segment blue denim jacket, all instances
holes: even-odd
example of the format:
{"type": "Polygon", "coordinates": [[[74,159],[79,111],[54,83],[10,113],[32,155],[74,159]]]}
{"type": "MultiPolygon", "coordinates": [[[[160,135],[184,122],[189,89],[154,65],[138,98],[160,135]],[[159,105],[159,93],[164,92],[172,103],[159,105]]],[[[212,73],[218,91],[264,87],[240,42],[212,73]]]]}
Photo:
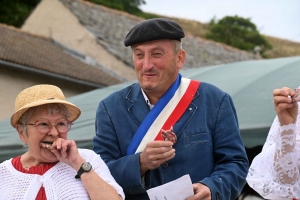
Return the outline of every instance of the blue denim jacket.
{"type": "Polygon", "coordinates": [[[177,143],[172,147],[176,149],[175,157],[154,170],[146,172],[143,183],[140,173],[139,153],[132,155],[126,155],[127,149],[134,134],[148,113],[149,109],[142,94],[141,89],[138,83],[121,90],[112,94],[100,102],[96,115],[96,135],[93,139],[94,151],[99,154],[107,164],[113,176],[123,189],[128,200],[143,200],[149,199],[146,190],[169,182],[189,173],[192,183],[200,182],[208,186],[211,189],[212,199],[233,200],[239,195],[246,182],[245,179],[248,169],[248,161],[243,143],[240,135],[236,113],[233,103],[230,96],[216,87],[208,83],[202,82],[193,100],[183,115],[174,126],[173,129],[177,136],[177,143]]]}

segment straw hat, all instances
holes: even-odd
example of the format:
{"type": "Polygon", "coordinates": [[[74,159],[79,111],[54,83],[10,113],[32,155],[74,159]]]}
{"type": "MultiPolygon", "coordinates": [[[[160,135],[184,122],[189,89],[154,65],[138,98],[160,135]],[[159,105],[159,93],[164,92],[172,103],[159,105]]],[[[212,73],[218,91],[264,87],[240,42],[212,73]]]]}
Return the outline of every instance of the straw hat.
{"type": "Polygon", "coordinates": [[[20,118],[29,108],[46,104],[55,103],[59,103],[64,105],[67,109],[69,113],[69,115],[68,119],[73,122],[74,121],[80,116],[81,112],[79,108],[73,104],[67,101],[66,100],[63,93],[59,87],[52,85],[42,84],[44,85],[36,85],[23,90],[23,91],[19,93],[16,99],[15,104],[15,113],[12,115],[11,120],[11,124],[14,128],[18,122],[20,118]]]}

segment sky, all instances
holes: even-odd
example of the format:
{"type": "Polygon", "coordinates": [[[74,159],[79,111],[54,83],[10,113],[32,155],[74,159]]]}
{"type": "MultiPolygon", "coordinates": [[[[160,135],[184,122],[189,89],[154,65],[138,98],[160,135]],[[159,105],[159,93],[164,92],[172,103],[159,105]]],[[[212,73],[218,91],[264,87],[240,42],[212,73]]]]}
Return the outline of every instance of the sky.
{"type": "Polygon", "coordinates": [[[251,22],[255,24],[259,32],[265,35],[272,36],[297,42],[300,42],[300,0],[145,0],[146,4],[139,7],[145,12],[149,12],[163,15],[173,17],[189,19],[198,21],[202,23],[207,23],[214,17],[219,20],[226,16],[237,16],[250,19],[251,22]]]}

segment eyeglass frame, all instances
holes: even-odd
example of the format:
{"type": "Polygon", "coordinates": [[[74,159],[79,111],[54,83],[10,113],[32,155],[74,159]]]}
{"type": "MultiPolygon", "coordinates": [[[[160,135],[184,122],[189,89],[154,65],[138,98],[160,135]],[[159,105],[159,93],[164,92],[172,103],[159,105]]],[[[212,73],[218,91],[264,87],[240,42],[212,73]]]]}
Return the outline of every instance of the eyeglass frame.
{"type": "Polygon", "coordinates": [[[55,122],[56,124],[49,122],[51,121],[44,119],[46,120],[38,120],[33,123],[29,123],[25,125],[28,126],[26,125],[31,125],[35,126],[36,130],[40,133],[43,134],[47,134],[52,130],[53,126],[54,126],[58,133],[59,133],[63,134],[68,132],[71,128],[73,124],[72,122],[66,119],[62,119],[65,120],[66,121],[68,126],[69,126],[69,129],[65,132],[60,132],[57,127],[57,124],[61,119],[56,120],[56,122],[55,122]],[[36,123],[40,121],[44,121],[51,125],[51,127],[50,127],[48,132],[44,133],[41,133],[38,129],[36,123]]]}

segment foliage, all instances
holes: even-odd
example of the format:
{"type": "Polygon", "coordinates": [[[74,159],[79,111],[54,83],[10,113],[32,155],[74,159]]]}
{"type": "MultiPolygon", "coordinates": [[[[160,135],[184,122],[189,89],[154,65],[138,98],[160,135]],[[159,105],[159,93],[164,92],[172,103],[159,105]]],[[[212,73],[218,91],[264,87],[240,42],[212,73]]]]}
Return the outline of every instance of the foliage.
{"type": "Polygon", "coordinates": [[[137,14],[136,15],[145,19],[160,18],[164,18],[164,16],[159,15],[151,13],[146,13],[142,12],[137,14]]]}
{"type": "MultiPolygon", "coordinates": [[[[251,52],[258,44],[262,49],[263,56],[271,58],[293,56],[299,56],[299,48],[300,43],[297,43],[267,36],[262,37],[256,29],[255,25],[251,23],[249,19],[244,19],[236,16],[234,17],[226,17],[218,22],[214,19],[208,24],[200,24],[202,23],[181,19],[174,19],[183,27],[185,31],[189,32],[193,35],[200,37],[207,37],[218,42],[222,42],[251,52]],[[270,42],[274,48],[269,43],[270,42]]],[[[41,0],[0,0],[0,23],[2,23],[18,27],[21,27],[26,19],[41,0]]],[[[162,17],[169,17],[149,13],[145,13],[140,10],[139,6],[146,3],[146,0],[87,0],[94,3],[103,5],[112,8],[125,11],[146,19],[162,17]]]]}
{"type": "Polygon", "coordinates": [[[269,36],[265,36],[266,38],[270,43],[273,47],[272,49],[265,52],[264,54],[265,54],[267,58],[272,58],[287,57],[296,56],[300,56],[300,44],[299,42],[295,42],[278,38],[269,36]]]}
{"type": "Polygon", "coordinates": [[[147,19],[162,17],[162,16],[150,13],[145,13],[138,7],[144,4],[146,4],[146,1],[144,0],[109,0],[111,1],[103,0],[87,0],[96,4],[98,4],[103,5],[107,7],[115,9],[124,11],[137,16],[147,19]]]}
{"type": "Polygon", "coordinates": [[[207,38],[215,41],[224,43],[231,46],[244,50],[249,51],[253,51],[255,47],[259,46],[262,54],[267,50],[272,48],[271,44],[261,35],[254,24],[249,19],[245,19],[237,16],[227,16],[217,22],[214,17],[208,25],[208,32],[206,35],[207,38]]]}
{"type": "Polygon", "coordinates": [[[11,25],[17,27],[21,27],[24,22],[31,12],[36,6],[40,1],[41,0],[0,0],[0,22],[6,24],[11,25]]]}
{"type": "Polygon", "coordinates": [[[142,13],[142,12],[138,7],[141,5],[147,3],[143,0],[109,0],[111,1],[103,0],[87,0],[96,4],[100,4],[114,9],[125,11],[132,14],[137,14],[135,15],[142,13]]]}

